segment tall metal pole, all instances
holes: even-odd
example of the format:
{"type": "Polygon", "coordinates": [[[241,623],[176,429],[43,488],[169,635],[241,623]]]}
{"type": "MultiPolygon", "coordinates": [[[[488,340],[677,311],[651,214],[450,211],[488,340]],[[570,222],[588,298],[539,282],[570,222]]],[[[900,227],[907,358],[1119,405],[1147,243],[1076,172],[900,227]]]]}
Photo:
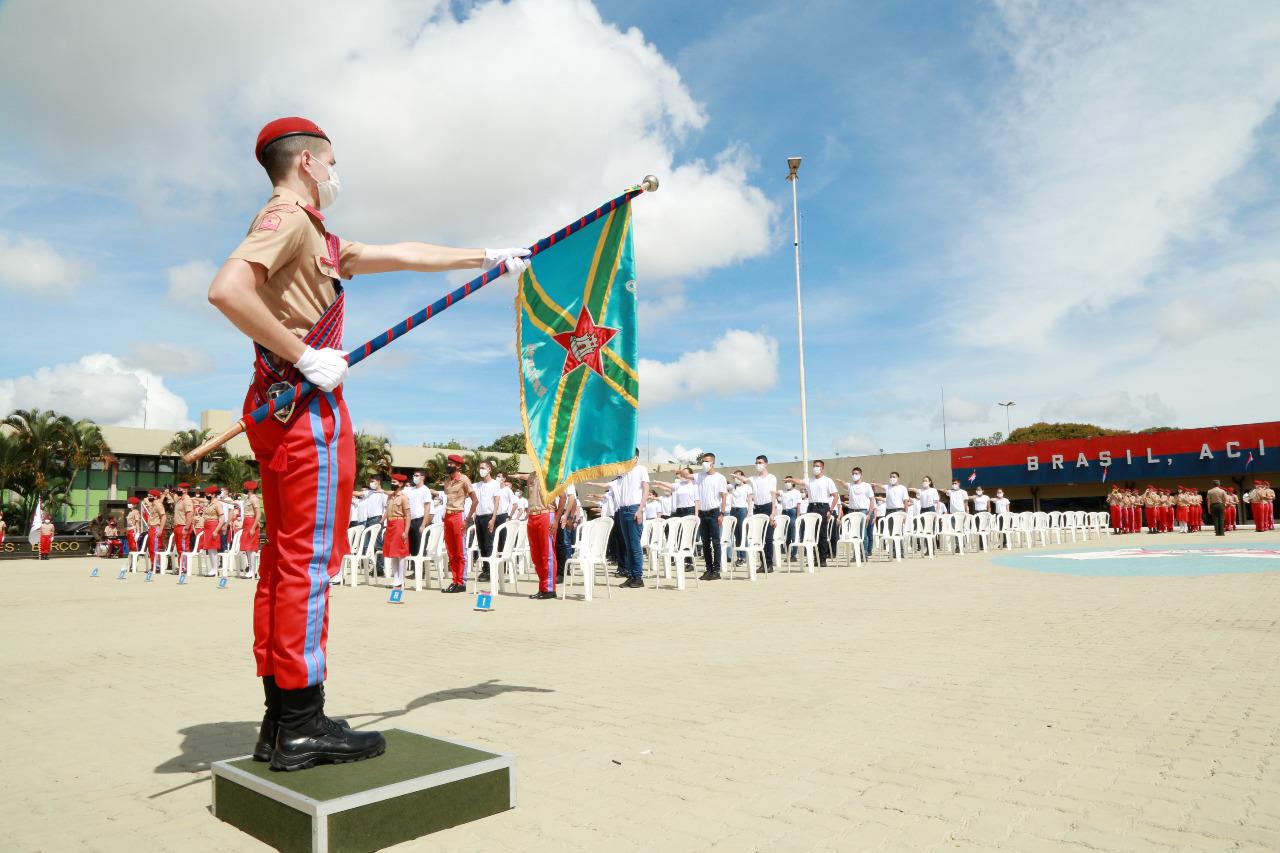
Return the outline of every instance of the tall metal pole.
{"type": "Polygon", "coordinates": [[[942,426],[944,450],[949,449],[949,445],[947,439],[946,412],[945,409],[945,387],[941,387],[940,390],[942,413],[942,426]]]}
{"type": "Polygon", "coordinates": [[[804,332],[801,285],[800,253],[797,186],[798,170],[801,158],[793,157],[787,159],[790,171],[787,180],[792,183],[794,246],[796,286],[799,379],[803,463],[802,477],[809,477],[809,459],[807,425],[807,404],[804,353],[804,332]]]}

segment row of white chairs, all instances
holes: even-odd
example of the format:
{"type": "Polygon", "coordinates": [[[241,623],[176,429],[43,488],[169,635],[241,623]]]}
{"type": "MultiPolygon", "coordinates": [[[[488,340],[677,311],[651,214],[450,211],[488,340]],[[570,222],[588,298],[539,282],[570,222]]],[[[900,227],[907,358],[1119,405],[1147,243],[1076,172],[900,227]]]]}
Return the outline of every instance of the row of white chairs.
{"type": "Polygon", "coordinates": [[[1072,542],[1111,535],[1108,513],[1078,511],[1028,512],[1017,513],[940,514],[931,512],[910,516],[900,511],[876,520],[873,551],[896,561],[907,555],[933,556],[946,545],[949,553],[960,554],[981,549],[1030,547],[1064,543],[1069,535],[1072,542]]]}
{"type": "Polygon", "coordinates": [[[257,576],[251,569],[252,564],[245,553],[241,551],[239,536],[232,537],[230,550],[213,552],[205,551],[205,532],[199,531],[191,548],[179,554],[176,548],[175,537],[171,532],[166,546],[157,551],[154,567],[148,550],[150,532],[144,533],[137,549],[129,554],[128,572],[135,574],[138,570],[163,575],[171,570],[176,574],[227,577],[233,573],[246,577],[257,576]]]}

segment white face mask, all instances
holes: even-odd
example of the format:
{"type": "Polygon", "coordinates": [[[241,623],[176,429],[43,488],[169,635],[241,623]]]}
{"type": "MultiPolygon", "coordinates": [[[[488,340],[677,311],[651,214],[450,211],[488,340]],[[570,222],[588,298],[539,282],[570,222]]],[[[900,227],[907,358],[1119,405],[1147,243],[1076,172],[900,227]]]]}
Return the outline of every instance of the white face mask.
{"type": "Polygon", "coordinates": [[[369,485],[369,489],[371,490],[375,490],[378,488],[379,484],[376,482],[370,482],[369,485]]]}
{"type": "Polygon", "coordinates": [[[854,482],[859,482],[862,478],[861,474],[856,472],[852,474],[852,478],[854,482]]]}
{"type": "Polygon", "coordinates": [[[765,469],[765,463],[756,463],[755,468],[758,472],[763,472],[765,469]]]}
{"type": "Polygon", "coordinates": [[[820,466],[813,466],[813,472],[816,477],[821,477],[824,469],[820,466]]]}
{"type": "Polygon", "coordinates": [[[997,492],[996,495],[999,498],[1003,498],[1003,492],[997,492]]]}
{"type": "Polygon", "coordinates": [[[712,463],[709,461],[703,461],[702,466],[704,471],[710,471],[712,467],[712,463]]]}
{"type": "Polygon", "coordinates": [[[953,483],[952,490],[958,490],[959,488],[959,484],[957,483],[953,483]]]}
{"type": "Polygon", "coordinates": [[[926,480],[922,482],[922,488],[926,489],[930,487],[930,482],[926,480]]]}
{"type": "Polygon", "coordinates": [[[415,485],[421,485],[423,481],[422,475],[414,475],[414,481],[415,485]]]}
{"type": "Polygon", "coordinates": [[[891,485],[897,485],[898,481],[898,477],[890,477],[889,481],[891,485]]]}
{"type": "Polygon", "coordinates": [[[487,477],[490,473],[490,469],[487,467],[482,467],[478,470],[481,477],[487,477]]]}
{"type": "Polygon", "coordinates": [[[793,489],[793,483],[789,482],[785,484],[785,490],[789,490],[793,489]]]}
{"type": "MultiPolygon", "coordinates": [[[[335,166],[328,164],[323,164],[327,170],[327,178],[323,180],[319,179],[314,173],[308,172],[317,182],[318,208],[324,209],[332,205],[338,196],[340,189],[340,182],[335,166]]],[[[312,162],[319,162],[317,159],[312,162]]]]}

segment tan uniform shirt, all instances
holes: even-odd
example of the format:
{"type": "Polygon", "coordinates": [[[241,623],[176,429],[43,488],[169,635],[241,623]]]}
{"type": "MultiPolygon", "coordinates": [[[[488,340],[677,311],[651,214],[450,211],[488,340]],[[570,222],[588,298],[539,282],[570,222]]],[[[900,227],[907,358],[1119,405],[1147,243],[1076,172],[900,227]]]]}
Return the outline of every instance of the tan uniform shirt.
{"type": "Polygon", "coordinates": [[[261,515],[260,500],[256,495],[251,495],[245,497],[243,514],[247,524],[251,519],[255,521],[261,515]]]}
{"type": "Polygon", "coordinates": [[[542,512],[547,509],[543,491],[536,475],[531,477],[527,480],[526,497],[528,504],[528,512],[531,514],[542,512]]]}
{"type": "Polygon", "coordinates": [[[258,292],[271,313],[284,325],[300,337],[310,330],[336,296],[333,279],[352,277],[345,271],[364,249],[363,244],[339,240],[338,267],[334,266],[326,241],[323,215],[307,201],[289,189],[275,186],[272,196],[254,219],[245,238],[229,257],[258,264],[265,268],[268,276],[258,292]]]}
{"type": "Polygon", "coordinates": [[[181,498],[175,503],[174,512],[174,526],[187,526],[190,522],[193,509],[193,503],[189,495],[181,498]]]}
{"type": "Polygon", "coordinates": [[[1227,499],[1227,493],[1220,487],[1212,487],[1207,493],[1207,499],[1210,506],[1217,504],[1225,504],[1227,499]]]}
{"type": "Polygon", "coordinates": [[[453,477],[446,479],[443,489],[446,499],[446,513],[461,512],[464,508],[466,496],[473,491],[471,480],[460,472],[453,477]]]}
{"type": "Polygon", "coordinates": [[[133,531],[138,534],[141,529],[141,513],[136,509],[131,509],[128,513],[126,519],[126,524],[128,529],[133,531]]]}
{"type": "Polygon", "coordinates": [[[208,500],[201,513],[202,518],[206,521],[213,519],[221,519],[221,510],[220,503],[216,500],[208,500]]]}
{"type": "Polygon", "coordinates": [[[163,527],[165,520],[165,514],[162,503],[159,498],[153,498],[146,506],[146,512],[147,518],[146,522],[148,527],[163,527]]]}
{"type": "Polygon", "coordinates": [[[385,516],[388,520],[406,518],[409,512],[409,503],[408,498],[401,490],[392,495],[387,504],[385,511],[385,516]]]}

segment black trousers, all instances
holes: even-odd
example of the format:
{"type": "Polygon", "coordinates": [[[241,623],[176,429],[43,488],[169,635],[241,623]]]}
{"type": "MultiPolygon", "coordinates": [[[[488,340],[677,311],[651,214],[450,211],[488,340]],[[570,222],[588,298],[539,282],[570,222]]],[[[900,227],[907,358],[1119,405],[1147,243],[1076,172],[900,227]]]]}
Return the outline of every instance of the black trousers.
{"type": "Polygon", "coordinates": [[[489,527],[489,523],[494,517],[492,513],[488,514],[480,515],[475,515],[476,539],[477,546],[482,557],[487,557],[492,556],[493,538],[493,534],[489,527]]]}
{"type": "Polygon", "coordinates": [[[701,538],[704,559],[708,573],[715,574],[721,572],[721,555],[720,546],[721,526],[719,510],[707,510],[699,513],[701,538]]]}
{"type": "Polygon", "coordinates": [[[1215,536],[1225,536],[1224,525],[1224,505],[1219,503],[1209,505],[1210,513],[1212,517],[1214,526],[1215,536]]]}
{"type": "Polygon", "coordinates": [[[817,538],[819,563],[824,566],[831,555],[830,532],[829,528],[831,517],[831,508],[827,506],[820,509],[810,509],[811,512],[815,512],[821,516],[817,538]]]}
{"type": "Polygon", "coordinates": [[[422,534],[423,517],[419,517],[411,519],[409,527],[409,538],[410,554],[414,556],[418,555],[422,534]]]}
{"type": "Polygon", "coordinates": [[[674,517],[683,517],[691,515],[695,512],[694,507],[683,507],[674,509],[674,517]]]}
{"type": "MultiPolygon", "coordinates": [[[[773,547],[774,533],[774,525],[771,523],[766,523],[765,528],[765,564],[767,568],[774,568],[774,551],[773,547]]],[[[773,509],[772,504],[755,504],[753,507],[753,514],[759,514],[770,515],[773,509]]]]}

